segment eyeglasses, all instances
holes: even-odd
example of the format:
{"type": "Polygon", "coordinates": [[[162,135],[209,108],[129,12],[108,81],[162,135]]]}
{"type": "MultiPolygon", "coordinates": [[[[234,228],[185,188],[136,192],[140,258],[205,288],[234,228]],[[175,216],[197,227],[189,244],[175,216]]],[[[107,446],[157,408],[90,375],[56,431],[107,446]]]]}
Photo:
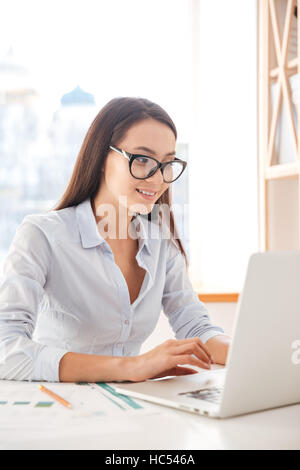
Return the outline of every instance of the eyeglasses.
{"type": "Polygon", "coordinates": [[[174,160],[162,163],[153,157],[141,155],[132,154],[116,147],[110,146],[108,147],[114,151],[123,156],[129,160],[129,169],[132,176],[137,179],[146,179],[150,177],[155,174],[158,169],[161,169],[162,173],[164,182],[171,183],[178,179],[186,168],[187,162],[180,159],[176,158],[174,160]]]}

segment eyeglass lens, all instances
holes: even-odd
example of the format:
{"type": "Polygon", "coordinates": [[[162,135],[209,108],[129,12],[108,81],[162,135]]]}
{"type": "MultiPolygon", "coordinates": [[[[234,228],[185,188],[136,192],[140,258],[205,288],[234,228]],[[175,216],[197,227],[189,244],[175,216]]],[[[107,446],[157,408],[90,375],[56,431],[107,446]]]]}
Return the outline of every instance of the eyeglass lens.
{"type": "MultiPolygon", "coordinates": [[[[140,178],[144,178],[151,177],[154,173],[157,167],[155,161],[149,158],[140,156],[134,159],[132,163],[131,170],[134,177],[140,178]]],[[[175,162],[170,163],[163,168],[163,175],[165,182],[171,182],[177,178],[181,173],[183,169],[183,165],[179,162],[173,161],[175,162]]]]}

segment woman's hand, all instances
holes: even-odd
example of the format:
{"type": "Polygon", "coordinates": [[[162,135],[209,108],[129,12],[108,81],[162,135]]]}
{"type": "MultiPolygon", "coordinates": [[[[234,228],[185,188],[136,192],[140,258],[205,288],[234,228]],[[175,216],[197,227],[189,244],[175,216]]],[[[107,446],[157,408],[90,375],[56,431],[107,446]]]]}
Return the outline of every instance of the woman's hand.
{"type": "Polygon", "coordinates": [[[207,340],[205,344],[211,355],[213,355],[215,363],[222,365],[226,365],[226,363],[228,355],[229,347],[231,343],[231,337],[228,335],[217,335],[207,340]]]}
{"type": "Polygon", "coordinates": [[[196,373],[199,371],[190,368],[180,367],[180,364],[189,364],[206,369],[210,369],[212,358],[207,348],[198,337],[190,338],[178,340],[174,339],[170,339],[146,353],[138,356],[132,357],[133,361],[132,368],[132,376],[131,381],[136,382],[143,381],[152,378],[158,378],[170,375],[184,375],[196,373]]]}

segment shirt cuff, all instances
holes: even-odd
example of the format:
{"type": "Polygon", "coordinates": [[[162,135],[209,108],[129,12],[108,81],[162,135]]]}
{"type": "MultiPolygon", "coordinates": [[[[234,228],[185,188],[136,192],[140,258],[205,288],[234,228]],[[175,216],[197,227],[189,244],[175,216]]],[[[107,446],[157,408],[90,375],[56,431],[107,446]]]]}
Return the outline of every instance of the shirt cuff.
{"type": "Polygon", "coordinates": [[[45,346],[39,353],[34,366],[34,370],[32,380],[36,381],[40,381],[59,382],[59,363],[62,357],[69,351],[64,349],[45,346]]]}
{"type": "Polygon", "coordinates": [[[201,340],[204,344],[211,338],[218,335],[222,335],[229,336],[226,333],[218,330],[209,330],[203,333],[203,334],[199,336],[201,340]]]}

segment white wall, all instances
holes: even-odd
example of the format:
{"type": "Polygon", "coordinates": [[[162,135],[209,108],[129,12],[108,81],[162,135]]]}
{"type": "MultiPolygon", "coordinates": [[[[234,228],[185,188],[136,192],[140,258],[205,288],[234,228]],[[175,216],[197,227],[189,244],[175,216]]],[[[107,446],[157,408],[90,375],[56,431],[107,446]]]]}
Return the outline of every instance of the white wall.
{"type": "MultiPolygon", "coordinates": [[[[224,330],[224,332],[231,336],[233,330],[235,318],[235,314],[237,309],[237,303],[208,303],[206,304],[212,324],[217,326],[221,326],[224,330]]],[[[153,332],[145,342],[142,346],[141,353],[147,352],[168,339],[175,338],[173,331],[169,324],[167,317],[162,312],[159,319],[158,324],[153,332]]]]}
{"type": "Polygon", "coordinates": [[[217,291],[236,291],[240,292],[250,254],[258,249],[257,171],[257,73],[256,0],[226,0],[191,0],[191,12],[193,24],[193,65],[194,71],[193,94],[194,115],[189,169],[190,179],[190,236],[191,258],[190,275],[192,282],[200,282],[217,291]]]}

